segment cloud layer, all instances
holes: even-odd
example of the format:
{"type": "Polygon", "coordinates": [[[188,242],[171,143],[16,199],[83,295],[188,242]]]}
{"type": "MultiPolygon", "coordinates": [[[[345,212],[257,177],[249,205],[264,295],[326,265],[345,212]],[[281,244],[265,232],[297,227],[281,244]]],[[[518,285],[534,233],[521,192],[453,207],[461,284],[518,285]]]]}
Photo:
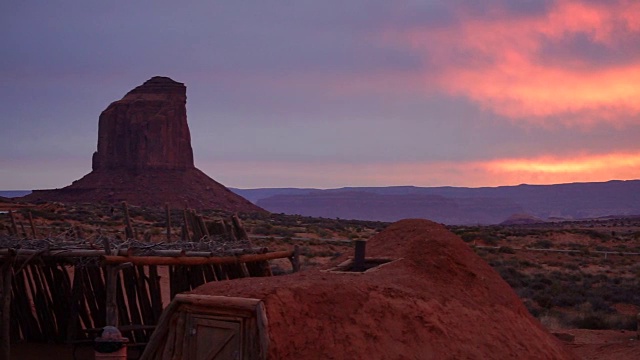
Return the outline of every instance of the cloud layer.
{"type": "Polygon", "coordinates": [[[640,122],[640,89],[637,85],[640,81],[640,3],[633,1],[590,1],[558,0],[530,13],[515,13],[499,2],[483,2],[483,12],[474,11],[464,2],[453,2],[451,12],[455,20],[443,26],[419,25],[400,31],[391,28],[385,35],[387,41],[398,41],[421,53],[429,67],[425,68],[423,78],[426,88],[434,86],[451,94],[464,96],[489,110],[512,119],[534,121],[539,123],[588,124],[601,121],[619,124],[640,122]]]}

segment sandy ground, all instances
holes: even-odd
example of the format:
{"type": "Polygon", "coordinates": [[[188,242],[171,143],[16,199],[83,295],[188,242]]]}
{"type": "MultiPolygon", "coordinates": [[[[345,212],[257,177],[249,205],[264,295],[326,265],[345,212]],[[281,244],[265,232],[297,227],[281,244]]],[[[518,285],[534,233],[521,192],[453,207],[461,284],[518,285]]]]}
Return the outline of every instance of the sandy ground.
{"type": "MultiPolygon", "coordinates": [[[[49,344],[36,344],[31,343],[27,344],[13,344],[11,350],[11,359],[18,360],[73,360],[95,360],[95,353],[91,344],[84,344],[76,346],[49,344]]],[[[141,354],[141,349],[133,348],[128,348],[128,359],[138,359],[141,354]]]]}
{"type": "MultiPolygon", "coordinates": [[[[561,332],[575,335],[574,342],[566,342],[565,346],[576,354],[580,359],[587,360],[634,360],[640,358],[640,342],[636,338],[636,333],[629,331],[613,331],[572,329],[561,332]]],[[[12,359],[36,359],[67,360],[71,359],[84,360],[94,360],[94,354],[91,345],[85,345],[74,348],[70,346],[47,344],[13,344],[12,349],[12,359]]],[[[136,349],[129,349],[129,359],[136,359],[139,353],[136,349]]]]}
{"type": "Polygon", "coordinates": [[[640,341],[637,340],[636,332],[630,331],[602,330],[589,330],[576,329],[563,331],[575,336],[574,341],[566,345],[573,350],[576,355],[585,360],[633,360],[640,359],[640,341]]]}

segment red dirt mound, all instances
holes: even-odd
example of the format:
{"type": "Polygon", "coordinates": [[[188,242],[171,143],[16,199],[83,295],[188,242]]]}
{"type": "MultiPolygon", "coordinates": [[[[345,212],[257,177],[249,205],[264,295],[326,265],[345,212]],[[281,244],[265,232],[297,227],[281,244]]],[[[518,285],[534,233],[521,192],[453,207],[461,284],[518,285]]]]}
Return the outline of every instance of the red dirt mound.
{"type": "Polygon", "coordinates": [[[50,190],[36,190],[21,199],[32,202],[47,201],[54,201],[68,203],[86,202],[91,203],[105,202],[114,203],[125,201],[138,206],[161,207],[166,203],[175,208],[182,208],[186,206],[197,209],[219,209],[237,212],[257,212],[264,211],[209,177],[197,168],[182,170],[148,169],[141,173],[132,172],[127,170],[95,170],[65,188],[50,190]]]}
{"type": "Polygon", "coordinates": [[[577,359],[557,338],[546,332],[528,312],[517,296],[498,274],[457,237],[442,226],[426,220],[403,220],[392,225],[368,242],[367,256],[399,259],[364,273],[340,273],[316,271],[271,278],[255,278],[209,283],[195,290],[196,294],[221,295],[262,299],[265,304],[269,325],[269,359],[492,359],[577,359]]]}

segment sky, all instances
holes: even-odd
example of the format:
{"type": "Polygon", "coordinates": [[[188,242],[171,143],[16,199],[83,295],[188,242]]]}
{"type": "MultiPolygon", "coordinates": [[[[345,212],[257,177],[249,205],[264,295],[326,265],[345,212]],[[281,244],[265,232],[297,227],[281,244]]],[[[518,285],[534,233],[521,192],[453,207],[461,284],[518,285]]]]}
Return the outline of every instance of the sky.
{"type": "Polygon", "coordinates": [[[153,76],[167,76],[187,85],[187,111],[196,166],[224,185],[241,188],[275,187],[412,186],[488,186],[640,179],[640,2],[629,0],[473,0],[227,1],[23,1],[0,2],[0,190],[53,188],[66,186],[91,170],[91,155],[96,149],[98,116],[108,105],[153,76]]]}

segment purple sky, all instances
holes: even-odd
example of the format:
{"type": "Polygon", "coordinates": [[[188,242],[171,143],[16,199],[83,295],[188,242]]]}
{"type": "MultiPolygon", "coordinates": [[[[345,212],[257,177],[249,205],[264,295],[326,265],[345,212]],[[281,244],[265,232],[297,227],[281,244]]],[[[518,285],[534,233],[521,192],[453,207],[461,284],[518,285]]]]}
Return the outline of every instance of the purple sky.
{"type": "Polygon", "coordinates": [[[289,1],[210,1],[181,3],[174,1],[119,1],[5,2],[0,5],[0,190],[64,187],[91,170],[91,156],[96,147],[98,116],[108,105],[154,75],[168,76],[187,85],[187,112],[197,166],[213,178],[231,187],[321,187],[407,185],[430,186],[486,186],[640,178],[640,4],[636,1],[541,1],[537,0],[451,1],[289,1]]]}

